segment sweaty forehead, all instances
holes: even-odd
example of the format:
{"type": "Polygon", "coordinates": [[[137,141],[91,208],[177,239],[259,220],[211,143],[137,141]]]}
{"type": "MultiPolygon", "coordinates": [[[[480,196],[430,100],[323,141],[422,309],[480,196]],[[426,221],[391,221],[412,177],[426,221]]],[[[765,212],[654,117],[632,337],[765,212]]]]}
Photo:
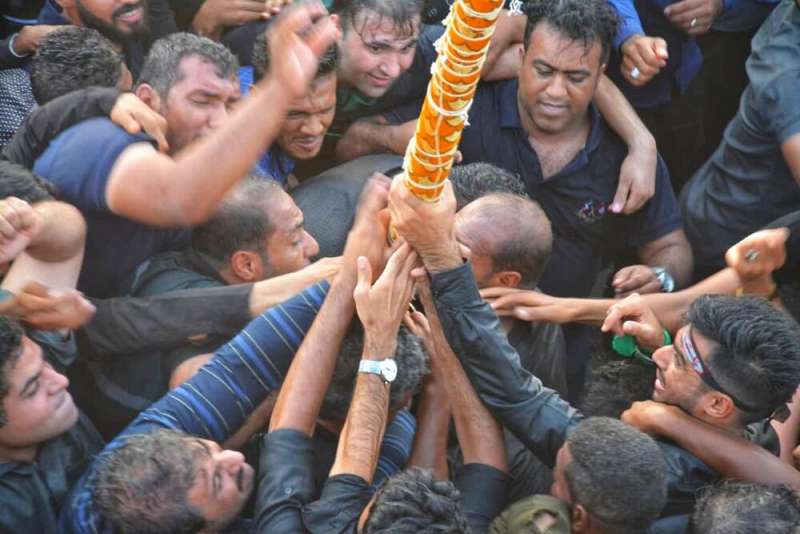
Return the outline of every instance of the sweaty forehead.
{"type": "Polygon", "coordinates": [[[221,77],[216,66],[206,59],[196,55],[186,57],[182,59],[179,67],[181,71],[181,78],[171,89],[182,94],[186,94],[197,91],[224,98],[238,97],[240,93],[238,79],[234,76],[227,78],[221,77]]]}
{"type": "Polygon", "coordinates": [[[420,17],[416,16],[407,23],[399,23],[386,16],[371,10],[364,10],[355,17],[352,24],[355,30],[367,44],[376,42],[401,46],[407,45],[418,37],[420,24],[420,17]]]}

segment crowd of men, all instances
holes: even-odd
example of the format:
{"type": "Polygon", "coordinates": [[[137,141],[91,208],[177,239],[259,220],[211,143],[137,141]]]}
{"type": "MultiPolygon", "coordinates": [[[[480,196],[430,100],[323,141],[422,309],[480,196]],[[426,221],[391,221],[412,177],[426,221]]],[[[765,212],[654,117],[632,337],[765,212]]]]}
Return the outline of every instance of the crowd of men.
{"type": "Polygon", "coordinates": [[[452,0],[8,0],[0,9],[0,532],[21,533],[374,533],[799,534],[800,524],[800,103],[800,0],[509,0],[500,13],[443,197],[432,203],[417,198],[403,185],[403,157],[413,135],[452,0]]]}

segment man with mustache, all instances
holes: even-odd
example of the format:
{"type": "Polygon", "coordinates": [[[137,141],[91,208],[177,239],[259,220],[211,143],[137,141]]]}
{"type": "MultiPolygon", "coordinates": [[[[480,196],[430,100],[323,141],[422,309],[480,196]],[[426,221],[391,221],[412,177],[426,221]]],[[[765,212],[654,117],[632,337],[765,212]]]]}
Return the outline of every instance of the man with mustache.
{"type": "Polygon", "coordinates": [[[144,60],[144,38],[148,35],[147,12],[148,0],[47,0],[39,16],[39,23],[58,25],[71,24],[96,29],[121,49],[128,67],[136,80],[141,70],[144,60]]]}

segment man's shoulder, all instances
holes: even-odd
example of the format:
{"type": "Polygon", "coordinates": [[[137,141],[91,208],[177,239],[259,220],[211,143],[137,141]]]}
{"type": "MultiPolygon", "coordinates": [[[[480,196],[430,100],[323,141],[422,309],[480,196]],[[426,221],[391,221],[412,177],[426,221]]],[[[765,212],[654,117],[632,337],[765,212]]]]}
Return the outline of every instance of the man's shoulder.
{"type": "Polygon", "coordinates": [[[74,125],[57,136],[34,164],[34,172],[55,184],[58,188],[61,196],[81,207],[91,207],[96,208],[103,203],[105,184],[112,168],[117,159],[129,146],[143,142],[151,142],[149,137],[143,134],[130,134],[106,118],[93,118],[74,125]],[[86,204],[81,199],[88,201],[87,195],[92,196],[92,205],[86,204]]]}
{"type": "Polygon", "coordinates": [[[189,250],[160,253],[147,260],[136,269],[130,291],[133,296],[142,297],[154,296],[179,290],[222,286],[223,282],[215,276],[210,265],[201,263],[200,259],[189,250]]]}

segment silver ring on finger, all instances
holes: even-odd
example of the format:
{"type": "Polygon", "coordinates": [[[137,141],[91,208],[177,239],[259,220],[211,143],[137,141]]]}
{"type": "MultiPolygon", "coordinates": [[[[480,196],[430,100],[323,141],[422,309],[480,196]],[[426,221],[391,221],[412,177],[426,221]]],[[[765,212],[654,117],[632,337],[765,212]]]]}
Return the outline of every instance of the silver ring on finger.
{"type": "Polygon", "coordinates": [[[633,67],[630,72],[630,75],[632,79],[637,80],[639,77],[641,73],[639,69],[637,67],[633,67]]]}
{"type": "Polygon", "coordinates": [[[698,20],[696,17],[692,19],[690,23],[690,28],[694,28],[697,24],[698,20]]]}
{"type": "Polygon", "coordinates": [[[755,249],[751,249],[746,252],[744,256],[746,261],[751,263],[756,261],[757,260],[759,256],[759,252],[755,249]]]}

